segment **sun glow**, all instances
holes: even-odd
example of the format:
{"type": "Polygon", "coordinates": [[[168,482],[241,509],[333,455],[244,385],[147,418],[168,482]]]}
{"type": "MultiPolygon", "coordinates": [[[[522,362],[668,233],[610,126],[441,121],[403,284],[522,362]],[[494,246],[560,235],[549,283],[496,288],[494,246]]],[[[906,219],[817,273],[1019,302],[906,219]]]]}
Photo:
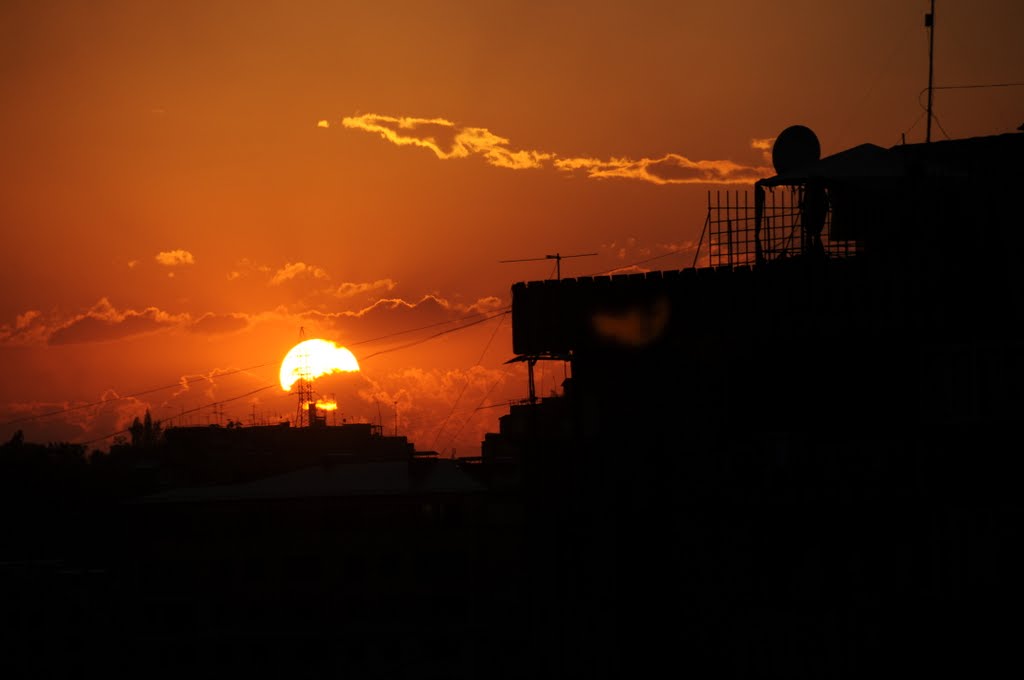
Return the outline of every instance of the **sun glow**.
{"type": "Polygon", "coordinates": [[[330,341],[321,339],[310,339],[299,343],[292,348],[285,357],[281,365],[279,378],[282,389],[288,392],[299,378],[309,380],[336,372],[355,372],[360,370],[357,360],[349,350],[330,341]]]}

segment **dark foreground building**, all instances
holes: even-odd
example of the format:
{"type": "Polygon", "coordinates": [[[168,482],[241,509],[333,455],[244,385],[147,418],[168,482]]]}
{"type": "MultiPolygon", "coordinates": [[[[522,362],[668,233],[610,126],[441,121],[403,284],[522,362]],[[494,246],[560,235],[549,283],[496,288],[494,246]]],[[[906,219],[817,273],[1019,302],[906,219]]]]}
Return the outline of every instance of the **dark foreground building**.
{"type": "Polygon", "coordinates": [[[569,361],[572,375],[564,397],[514,409],[484,447],[484,459],[521,461],[524,484],[542,515],[558,575],[550,597],[560,602],[550,633],[569,636],[558,653],[564,668],[596,676],[607,658],[615,676],[671,669],[675,675],[849,677],[992,669],[1012,660],[1022,595],[1020,460],[1018,440],[1024,404],[1024,346],[1016,330],[1022,322],[1022,218],[1018,204],[1024,134],[884,148],[865,145],[819,160],[812,132],[791,127],[775,142],[777,176],[756,183],[752,199],[736,194],[709,199],[705,268],[515,284],[513,288],[514,350],[522,361],[569,361]]]}
{"type": "MultiPolygon", "coordinates": [[[[566,362],[565,394],[515,405],[485,442],[480,461],[441,461],[367,427],[171,429],[159,444],[125,449],[83,475],[63,474],[59,495],[6,476],[5,515],[9,528],[0,566],[9,663],[37,677],[101,671],[157,676],[201,675],[386,678],[861,677],[948,671],[979,674],[1013,664],[1023,601],[1018,436],[1024,404],[1019,255],[1024,226],[1016,206],[1024,134],[885,148],[864,145],[820,160],[799,132],[790,146],[777,144],[779,175],[756,183],[749,198],[715,195],[702,244],[708,266],[643,274],[517,283],[513,291],[513,348],[518,360],[566,362]]],[[[11,442],[0,457],[8,471],[24,452],[11,442]]]]}

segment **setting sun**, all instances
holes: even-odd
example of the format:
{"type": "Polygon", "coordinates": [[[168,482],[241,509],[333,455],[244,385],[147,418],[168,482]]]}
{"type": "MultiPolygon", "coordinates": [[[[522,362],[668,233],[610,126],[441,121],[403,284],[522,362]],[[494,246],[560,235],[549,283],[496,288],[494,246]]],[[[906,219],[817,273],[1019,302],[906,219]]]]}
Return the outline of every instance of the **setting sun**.
{"type": "Polygon", "coordinates": [[[349,350],[330,341],[322,339],[310,339],[299,343],[290,350],[282,362],[280,372],[280,384],[285,391],[289,391],[294,383],[301,378],[311,379],[337,372],[354,372],[360,370],[357,360],[349,350]]]}

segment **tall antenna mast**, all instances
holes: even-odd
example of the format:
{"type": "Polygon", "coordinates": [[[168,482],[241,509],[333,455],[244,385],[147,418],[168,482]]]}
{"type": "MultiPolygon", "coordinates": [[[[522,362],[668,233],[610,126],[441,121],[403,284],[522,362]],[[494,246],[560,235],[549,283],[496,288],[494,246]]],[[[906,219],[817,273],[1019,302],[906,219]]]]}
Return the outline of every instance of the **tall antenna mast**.
{"type": "MultiPolygon", "coordinates": [[[[307,414],[308,404],[314,403],[312,382],[310,378],[311,373],[308,350],[304,349],[299,355],[299,375],[296,384],[296,390],[298,403],[296,417],[296,427],[313,424],[307,414]]],[[[300,327],[299,338],[299,344],[306,340],[304,327],[300,327]]]]}
{"type": "Polygon", "coordinates": [[[926,139],[926,144],[931,141],[932,108],[933,98],[933,63],[934,41],[934,16],[935,0],[931,0],[930,7],[930,12],[925,15],[925,25],[929,30],[929,66],[928,89],[927,114],[926,139]]]}
{"type": "Polygon", "coordinates": [[[556,262],[556,279],[560,281],[560,265],[561,259],[580,257],[595,256],[599,253],[590,253],[566,255],[561,255],[559,252],[554,254],[550,254],[543,257],[519,259],[505,260],[499,261],[499,263],[508,263],[534,261],[547,260],[554,259],[556,262]]]}

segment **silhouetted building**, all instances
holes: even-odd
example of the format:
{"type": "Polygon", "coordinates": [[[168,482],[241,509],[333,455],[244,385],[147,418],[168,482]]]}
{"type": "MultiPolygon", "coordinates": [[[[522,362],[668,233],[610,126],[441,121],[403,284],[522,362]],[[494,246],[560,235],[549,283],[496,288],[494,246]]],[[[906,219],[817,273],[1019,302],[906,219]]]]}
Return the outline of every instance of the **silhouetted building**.
{"type": "Polygon", "coordinates": [[[669,666],[734,675],[864,676],[902,663],[904,671],[973,666],[1006,658],[999,601],[1024,604],[1020,583],[1018,457],[1012,453],[1024,406],[1024,346],[1015,330],[1022,322],[1020,257],[1024,224],[1015,198],[1021,185],[1024,134],[882,148],[865,144],[820,160],[816,156],[755,184],[753,201],[736,193],[710,198],[705,246],[709,267],[520,283],[513,285],[513,349],[521,358],[567,357],[573,385],[558,408],[566,422],[553,425],[546,404],[517,407],[485,445],[485,455],[519,456],[528,504],[541,510],[549,535],[536,559],[558,570],[549,594],[562,644],[551,656],[570,669],[613,656],[611,676],[669,666]]]}

